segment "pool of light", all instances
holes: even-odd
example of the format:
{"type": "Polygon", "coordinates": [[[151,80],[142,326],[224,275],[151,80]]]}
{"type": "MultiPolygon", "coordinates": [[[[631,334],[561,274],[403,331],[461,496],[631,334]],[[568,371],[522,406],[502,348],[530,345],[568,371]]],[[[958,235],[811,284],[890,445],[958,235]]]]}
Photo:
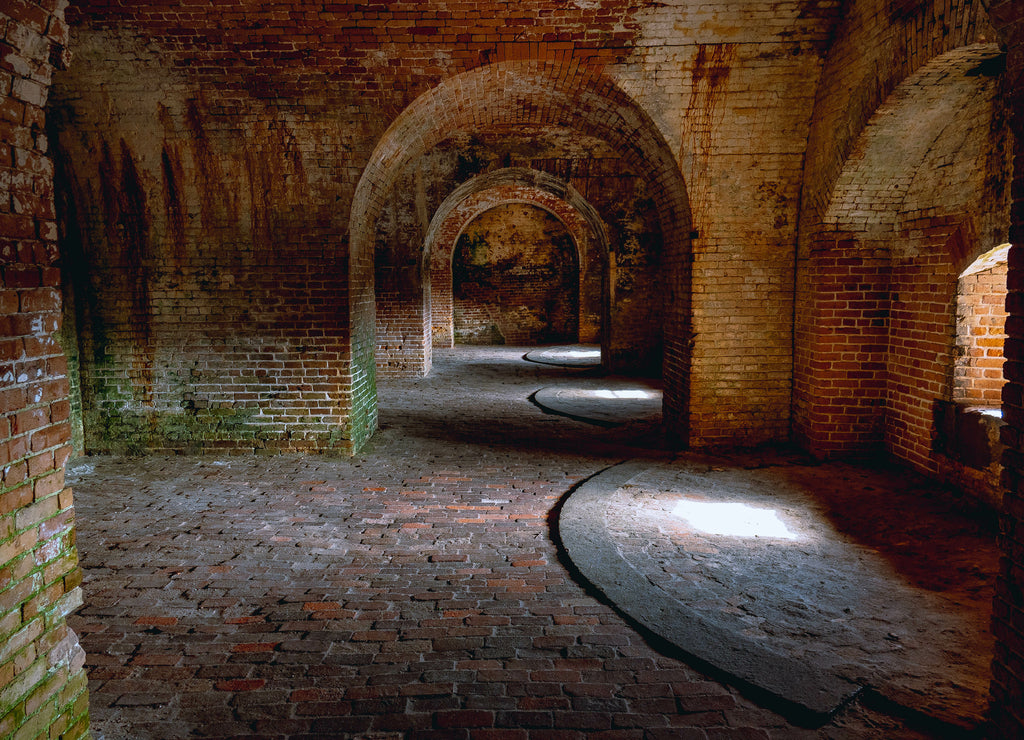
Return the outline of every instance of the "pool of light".
{"type": "Polygon", "coordinates": [[[757,537],[792,540],[798,539],[798,535],[790,531],[774,510],[753,507],[742,503],[729,503],[682,500],[672,509],[672,515],[688,522],[692,527],[707,534],[741,537],[757,537]]]}
{"type": "Polygon", "coordinates": [[[587,391],[586,394],[594,398],[607,399],[618,399],[641,400],[659,397],[659,393],[637,389],[621,390],[616,390],[600,389],[602,390],[587,391]]]}
{"type": "Polygon", "coordinates": [[[600,349],[575,349],[573,350],[566,350],[558,352],[557,355],[562,355],[576,359],[600,359],[601,353],[600,349]]]}

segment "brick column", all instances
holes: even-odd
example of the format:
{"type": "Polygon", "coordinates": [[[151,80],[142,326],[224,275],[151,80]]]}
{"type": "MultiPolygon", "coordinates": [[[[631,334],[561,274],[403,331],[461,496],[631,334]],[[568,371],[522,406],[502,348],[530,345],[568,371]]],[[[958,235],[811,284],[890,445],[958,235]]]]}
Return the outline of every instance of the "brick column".
{"type": "Polygon", "coordinates": [[[1004,456],[1005,503],[1001,519],[1001,545],[1003,553],[995,602],[993,628],[997,641],[993,670],[992,697],[993,736],[1007,739],[1024,737],[1024,5],[1017,0],[992,0],[989,14],[1009,49],[1005,77],[1015,141],[1010,240],[1012,244],[1009,260],[1005,357],[1004,373],[1008,381],[1003,390],[1003,417],[1007,424],[1003,431],[1003,440],[1008,448],[1004,456]]]}
{"type": "Polygon", "coordinates": [[[70,451],[69,401],[65,359],[55,339],[61,313],[53,192],[53,165],[47,154],[44,109],[53,71],[65,65],[67,33],[62,14],[67,0],[17,0],[3,4],[0,14],[0,628],[0,737],[86,737],[88,726],[84,655],[73,632],[66,627],[65,616],[82,602],[75,546],[71,490],[64,486],[64,467],[70,451]]]}

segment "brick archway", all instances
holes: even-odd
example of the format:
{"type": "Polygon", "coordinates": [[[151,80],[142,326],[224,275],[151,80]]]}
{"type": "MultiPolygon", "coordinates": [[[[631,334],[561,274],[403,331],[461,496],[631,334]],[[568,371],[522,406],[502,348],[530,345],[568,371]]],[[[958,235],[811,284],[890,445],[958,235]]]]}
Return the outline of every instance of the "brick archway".
{"type": "Polygon", "coordinates": [[[349,298],[356,419],[375,418],[375,318],[373,232],[385,200],[404,166],[454,133],[490,130],[507,126],[554,126],[578,131],[606,142],[644,179],[656,205],[664,241],[663,267],[666,277],[668,304],[664,323],[666,423],[670,433],[683,440],[687,438],[690,319],[690,217],[685,185],[672,151],[650,116],[611,80],[598,71],[580,65],[530,60],[497,62],[454,76],[419,97],[395,120],[379,142],[356,188],[350,222],[349,298]]]}
{"type": "Polygon", "coordinates": [[[440,207],[432,221],[425,243],[426,269],[430,277],[430,293],[432,336],[434,346],[451,346],[453,342],[452,257],[458,238],[472,221],[491,208],[508,203],[523,203],[533,205],[550,213],[562,223],[572,238],[579,256],[581,305],[580,328],[582,341],[599,341],[604,307],[602,280],[607,271],[608,239],[605,228],[595,209],[570,186],[554,176],[534,170],[508,168],[474,178],[455,191],[440,207]]]}
{"type": "Polygon", "coordinates": [[[430,278],[425,281],[419,308],[396,302],[391,306],[377,306],[377,372],[394,377],[417,377],[430,370],[433,347],[450,347],[454,345],[452,259],[457,241],[467,226],[480,215],[497,206],[513,203],[533,205],[551,214],[566,228],[576,249],[580,269],[581,331],[587,337],[584,341],[600,342],[603,302],[602,278],[607,271],[608,241],[605,227],[596,210],[569,184],[550,174],[522,168],[505,168],[472,178],[449,195],[434,214],[424,242],[422,271],[430,278]],[[421,341],[411,340],[410,334],[392,338],[389,334],[392,326],[407,327],[423,326],[421,341]],[[390,352],[390,346],[401,346],[400,356],[390,352]]]}
{"type": "Polygon", "coordinates": [[[969,0],[924,0],[920,2],[851,2],[843,23],[836,29],[834,42],[826,60],[822,78],[829,81],[815,106],[808,140],[800,222],[801,243],[805,251],[808,232],[816,229],[829,205],[830,196],[863,131],[878,110],[899,86],[933,60],[945,54],[974,44],[994,41],[994,33],[982,1],[969,0]],[[873,43],[863,44],[865,36],[870,36],[873,43]],[[882,5],[888,5],[888,12],[881,11],[882,5]]]}
{"type": "Polygon", "coordinates": [[[907,209],[904,205],[927,160],[943,132],[955,124],[954,115],[962,111],[971,111],[990,104],[997,92],[984,70],[1001,53],[997,44],[981,43],[959,48],[935,58],[901,83],[876,111],[859,138],[836,181],[821,221],[820,233],[856,233],[860,241],[868,240],[887,243],[891,234],[901,229],[907,209]]]}
{"type": "Polygon", "coordinates": [[[1005,242],[1006,219],[996,214],[1006,192],[994,192],[985,170],[1001,166],[983,150],[1003,135],[997,112],[998,82],[985,71],[1000,51],[994,44],[973,44],[940,55],[908,77],[875,112],[834,181],[820,223],[804,237],[798,262],[797,334],[794,395],[794,434],[801,443],[821,456],[866,452],[883,447],[925,472],[935,472],[930,455],[931,403],[950,394],[953,310],[959,261],[948,246],[954,233],[977,233],[983,241],[1005,242]],[[962,224],[967,212],[979,223],[962,224]]]}

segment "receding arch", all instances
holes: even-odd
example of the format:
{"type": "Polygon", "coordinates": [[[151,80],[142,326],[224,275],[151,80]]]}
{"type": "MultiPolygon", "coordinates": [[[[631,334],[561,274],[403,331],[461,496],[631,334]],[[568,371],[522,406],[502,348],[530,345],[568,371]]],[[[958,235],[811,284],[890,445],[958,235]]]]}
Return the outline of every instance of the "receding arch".
{"type": "Polygon", "coordinates": [[[459,344],[508,344],[535,347],[546,344],[574,344],[579,341],[581,269],[579,248],[562,221],[545,208],[517,199],[500,202],[482,212],[468,224],[456,241],[451,258],[454,333],[459,344]]]}
{"type": "Polygon", "coordinates": [[[606,309],[602,277],[606,274],[609,247],[607,232],[597,210],[569,184],[551,174],[524,168],[506,168],[472,178],[457,189],[442,203],[431,222],[425,242],[426,269],[430,277],[430,301],[432,321],[432,339],[435,346],[451,346],[454,338],[452,329],[453,317],[451,260],[457,240],[471,222],[487,210],[506,203],[526,203],[547,211],[563,224],[575,243],[580,265],[581,329],[583,341],[599,341],[602,312],[606,309]]]}
{"type": "Polygon", "coordinates": [[[674,437],[688,439],[687,421],[690,330],[690,217],[685,185],[673,153],[649,115],[603,73],[578,64],[562,64],[538,60],[516,60],[493,63],[452,77],[417,98],[390,126],[375,148],[356,188],[350,220],[349,273],[354,398],[367,408],[353,410],[356,417],[375,415],[374,346],[373,232],[387,195],[405,166],[454,133],[510,127],[557,126],[582,132],[607,142],[646,183],[661,222],[664,250],[662,261],[668,307],[664,324],[665,405],[667,426],[674,437]]]}

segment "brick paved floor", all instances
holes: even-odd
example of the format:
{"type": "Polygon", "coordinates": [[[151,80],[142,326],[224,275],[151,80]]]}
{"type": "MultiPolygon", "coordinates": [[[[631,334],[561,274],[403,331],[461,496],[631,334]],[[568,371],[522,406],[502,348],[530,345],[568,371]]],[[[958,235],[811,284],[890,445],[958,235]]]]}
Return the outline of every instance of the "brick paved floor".
{"type": "Polygon", "coordinates": [[[69,471],[75,493],[86,605],[70,620],[88,654],[92,716],[97,740],[201,738],[447,738],[485,740],[715,738],[928,738],[893,719],[854,704],[820,730],[802,730],[678,660],[659,653],[615,612],[575,582],[559,558],[551,527],[552,511],[574,484],[616,462],[640,455],[657,435],[645,425],[605,429],[541,412],[526,399],[540,387],[563,381],[566,371],[521,361],[522,349],[492,348],[438,352],[430,378],[381,384],[381,432],[359,457],[85,458],[69,471]]]}

